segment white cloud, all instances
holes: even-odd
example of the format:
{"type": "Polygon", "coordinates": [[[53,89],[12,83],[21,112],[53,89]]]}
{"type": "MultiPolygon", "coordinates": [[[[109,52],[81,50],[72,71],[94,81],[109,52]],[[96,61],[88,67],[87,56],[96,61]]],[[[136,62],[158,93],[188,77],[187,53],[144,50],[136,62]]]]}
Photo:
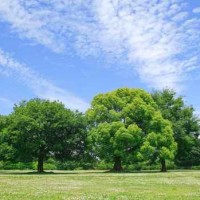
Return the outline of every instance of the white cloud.
{"type": "Polygon", "coordinates": [[[0,97],[0,101],[8,105],[9,106],[13,106],[15,104],[9,99],[4,97],[0,97]]]}
{"type": "Polygon", "coordinates": [[[200,13],[200,7],[195,8],[193,9],[193,13],[198,14],[200,13]]]}
{"type": "MultiPolygon", "coordinates": [[[[19,33],[19,36],[28,38],[51,49],[56,52],[76,49],[78,53],[85,56],[90,55],[98,56],[103,55],[123,63],[125,61],[129,63],[133,71],[136,71],[141,79],[147,83],[150,87],[162,88],[167,86],[180,89],[189,74],[199,62],[198,52],[200,41],[199,29],[200,25],[198,18],[193,18],[185,8],[189,0],[169,0],[165,1],[149,0],[76,0],[31,0],[27,1],[23,0],[7,0],[0,2],[0,18],[10,23],[13,30],[19,33]]],[[[198,7],[192,11],[197,13],[198,7]]]]}
{"type": "Polygon", "coordinates": [[[128,0],[124,1],[114,1],[102,0],[97,6],[97,14],[100,25],[102,29],[98,35],[99,36],[98,41],[102,44],[103,51],[109,52],[120,55],[126,55],[129,62],[133,65],[133,69],[137,71],[141,79],[150,85],[158,88],[162,88],[167,86],[172,88],[181,89],[181,85],[190,71],[194,69],[198,60],[197,56],[192,48],[197,48],[199,38],[195,38],[199,35],[199,20],[188,18],[188,13],[184,11],[181,1],[150,1],[146,0],[138,1],[132,1],[128,0]]]}
{"type": "MultiPolygon", "coordinates": [[[[88,104],[81,99],[71,94],[63,89],[56,86],[49,81],[43,78],[36,72],[32,70],[26,66],[18,62],[13,59],[6,53],[0,49],[0,74],[2,71],[4,75],[5,73],[9,76],[13,76],[21,81],[33,91],[35,95],[39,96],[38,97],[47,99],[52,100],[58,100],[62,102],[68,107],[73,109],[77,109],[81,111],[85,111],[89,106],[88,104]]],[[[0,100],[8,103],[5,98],[0,98],[0,100]]]]}
{"type": "Polygon", "coordinates": [[[9,113],[12,108],[14,104],[10,99],[0,96],[0,115],[9,113]]]}

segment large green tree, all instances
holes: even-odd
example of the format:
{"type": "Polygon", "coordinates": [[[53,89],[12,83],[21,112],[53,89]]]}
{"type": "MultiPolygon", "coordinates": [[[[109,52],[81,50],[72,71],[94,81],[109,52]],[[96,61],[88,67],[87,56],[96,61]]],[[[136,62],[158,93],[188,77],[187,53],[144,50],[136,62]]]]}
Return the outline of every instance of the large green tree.
{"type": "Polygon", "coordinates": [[[172,159],[176,149],[176,145],[173,138],[173,133],[169,122],[163,119],[156,104],[150,94],[140,89],[133,89],[123,88],[104,94],[100,94],[94,97],[90,108],[87,112],[87,116],[90,126],[89,140],[95,156],[108,161],[113,161],[114,163],[113,169],[117,171],[122,170],[122,162],[126,162],[128,160],[137,160],[139,155],[140,158],[149,158],[155,156],[159,159],[162,165],[162,171],[166,171],[165,159],[172,159]],[[155,142],[151,141],[154,136],[155,142]]]}
{"type": "Polygon", "coordinates": [[[4,161],[11,160],[14,158],[14,154],[15,150],[14,149],[10,143],[10,137],[8,133],[8,117],[6,116],[0,116],[0,161],[4,161]]]}
{"type": "Polygon", "coordinates": [[[53,156],[63,160],[63,159],[72,157],[77,156],[84,151],[85,131],[85,126],[82,114],[77,112],[73,112],[65,108],[63,104],[55,101],[51,102],[47,100],[33,99],[29,101],[22,101],[19,105],[15,105],[13,113],[9,117],[9,123],[8,130],[11,140],[11,144],[16,150],[15,156],[16,160],[25,161],[31,161],[36,159],[38,162],[38,172],[43,172],[43,163],[49,156],[53,156]]]}
{"type": "Polygon", "coordinates": [[[177,153],[175,157],[175,163],[180,166],[187,166],[198,165],[200,162],[200,140],[198,139],[199,135],[200,129],[199,119],[195,116],[194,111],[194,107],[186,105],[182,96],[178,96],[174,90],[169,89],[165,89],[161,91],[155,91],[152,93],[152,97],[159,107],[162,113],[163,117],[171,122],[175,140],[178,144],[177,153]]]}

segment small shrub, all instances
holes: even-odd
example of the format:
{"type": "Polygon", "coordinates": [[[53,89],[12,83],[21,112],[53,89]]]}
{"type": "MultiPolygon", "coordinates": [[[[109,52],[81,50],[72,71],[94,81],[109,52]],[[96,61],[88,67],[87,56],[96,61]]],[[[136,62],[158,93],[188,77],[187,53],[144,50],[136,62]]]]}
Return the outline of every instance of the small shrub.
{"type": "Polygon", "coordinates": [[[44,163],[44,169],[47,170],[56,170],[58,167],[57,168],[58,162],[52,158],[50,158],[45,162],[44,163]]]}
{"type": "Polygon", "coordinates": [[[79,167],[79,163],[78,163],[74,161],[69,161],[65,162],[60,162],[57,167],[59,168],[57,169],[64,170],[73,170],[78,168],[79,167]]]}
{"type": "Polygon", "coordinates": [[[83,163],[81,164],[82,168],[83,169],[85,170],[94,169],[94,167],[92,163],[83,163]]]}
{"type": "Polygon", "coordinates": [[[200,170],[200,165],[198,166],[192,166],[191,169],[196,170],[200,170]]]}
{"type": "Polygon", "coordinates": [[[108,163],[104,161],[101,161],[97,163],[96,162],[95,169],[104,170],[112,169],[113,168],[113,164],[112,163],[108,163]]]}
{"type": "Polygon", "coordinates": [[[9,161],[1,161],[0,164],[0,169],[7,170],[25,170],[34,169],[33,163],[29,162],[30,163],[23,163],[21,162],[13,163],[9,161]]]}

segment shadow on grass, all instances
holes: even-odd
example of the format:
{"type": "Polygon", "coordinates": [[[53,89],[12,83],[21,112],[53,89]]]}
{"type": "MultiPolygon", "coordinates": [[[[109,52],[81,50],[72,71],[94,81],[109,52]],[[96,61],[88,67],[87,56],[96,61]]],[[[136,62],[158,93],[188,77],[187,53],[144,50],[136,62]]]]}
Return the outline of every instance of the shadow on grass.
{"type": "Polygon", "coordinates": [[[105,174],[150,174],[161,173],[163,174],[173,172],[182,172],[187,170],[172,170],[165,172],[161,172],[158,170],[137,170],[139,171],[135,170],[124,170],[119,172],[111,170],[101,170],[103,171],[95,170],[97,171],[93,170],[92,171],[88,170],[82,170],[78,171],[74,170],[74,171],[63,170],[59,171],[60,170],[50,171],[45,171],[41,173],[40,173],[36,171],[32,171],[16,170],[17,171],[11,170],[0,170],[0,175],[43,175],[41,176],[50,175],[77,175],[102,174],[102,175],[105,174]]]}
{"type": "Polygon", "coordinates": [[[0,175],[73,175],[78,174],[76,175],[81,174],[79,175],[84,174],[101,174],[106,173],[108,172],[104,170],[104,171],[91,171],[83,170],[79,171],[73,170],[75,171],[67,170],[62,170],[48,171],[40,172],[34,171],[18,170],[14,171],[16,170],[0,170],[0,175]]]}

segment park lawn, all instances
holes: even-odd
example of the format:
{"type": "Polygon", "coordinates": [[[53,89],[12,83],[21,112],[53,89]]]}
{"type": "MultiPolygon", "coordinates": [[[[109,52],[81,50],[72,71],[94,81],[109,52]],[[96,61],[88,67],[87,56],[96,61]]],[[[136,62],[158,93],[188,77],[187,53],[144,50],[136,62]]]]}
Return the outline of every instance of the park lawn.
{"type": "Polygon", "coordinates": [[[38,174],[28,171],[0,171],[0,200],[62,200],[69,199],[73,200],[84,199],[82,200],[91,199],[117,199],[121,200],[125,199],[152,200],[200,200],[200,171],[171,171],[166,173],[152,172],[128,173],[111,173],[103,171],[56,171],[43,174],[38,174]]]}

